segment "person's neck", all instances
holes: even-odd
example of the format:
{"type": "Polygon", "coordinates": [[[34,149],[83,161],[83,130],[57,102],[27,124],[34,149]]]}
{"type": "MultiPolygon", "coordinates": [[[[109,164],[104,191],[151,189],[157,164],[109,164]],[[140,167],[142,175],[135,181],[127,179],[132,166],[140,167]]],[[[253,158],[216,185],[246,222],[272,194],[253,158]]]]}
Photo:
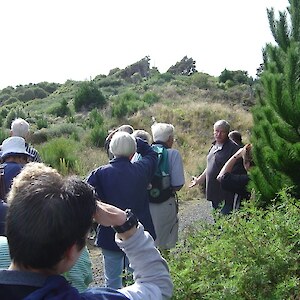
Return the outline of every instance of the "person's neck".
{"type": "Polygon", "coordinates": [[[17,264],[13,262],[11,262],[11,264],[8,270],[18,271],[29,272],[38,273],[45,276],[57,275],[59,274],[56,269],[37,269],[29,267],[25,267],[21,265],[17,264]]]}

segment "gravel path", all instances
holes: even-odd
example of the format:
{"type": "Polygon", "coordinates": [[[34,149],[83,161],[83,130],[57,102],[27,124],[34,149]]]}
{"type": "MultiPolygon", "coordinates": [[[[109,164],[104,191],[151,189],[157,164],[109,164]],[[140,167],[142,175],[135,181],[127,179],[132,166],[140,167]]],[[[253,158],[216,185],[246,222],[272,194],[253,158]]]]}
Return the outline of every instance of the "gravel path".
{"type": "MultiPolygon", "coordinates": [[[[203,199],[196,199],[198,200],[184,201],[179,202],[179,239],[181,239],[186,229],[192,224],[196,221],[201,220],[209,222],[213,222],[213,219],[211,213],[212,210],[211,203],[203,199]]],[[[89,241],[88,246],[93,266],[93,276],[94,280],[89,287],[96,286],[103,286],[102,256],[101,250],[93,245],[93,241],[89,241]]]]}

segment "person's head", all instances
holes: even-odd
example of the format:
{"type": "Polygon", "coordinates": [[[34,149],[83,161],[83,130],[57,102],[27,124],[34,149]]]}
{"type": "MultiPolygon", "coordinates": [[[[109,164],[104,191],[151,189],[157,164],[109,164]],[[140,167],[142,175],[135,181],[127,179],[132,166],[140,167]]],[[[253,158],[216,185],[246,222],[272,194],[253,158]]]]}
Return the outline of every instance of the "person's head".
{"type": "Polygon", "coordinates": [[[130,134],[132,134],[134,132],[134,128],[130,125],[125,124],[125,125],[120,126],[118,129],[118,131],[122,132],[126,132],[130,134]]]}
{"type": "Polygon", "coordinates": [[[242,146],[243,145],[242,140],[242,136],[240,132],[236,130],[229,132],[228,137],[237,144],[242,146]]]}
{"type": "Polygon", "coordinates": [[[36,269],[42,271],[56,273],[61,273],[69,270],[76,261],[80,253],[81,249],[85,246],[87,233],[89,231],[96,208],[96,202],[92,187],[77,177],[63,177],[55,170],[40,163],[29,163],[24,167],[19,175],[14,179],[13,184],[7,198],[9,206],[6,223],[6,231],[10,249],[10,254],[14,264],[20,268],[29,269],[36,269]]]}
{"type": "Polygon", "coordinates": [[[29,131],[29,127],[30,127],[28,122],[21,118],[18,118],[14,120],[11,125],[11,136],[17,136],[22,137],[25,139],[27,138],[29,131]]]}
{"type": "Polygon", "coordinates": [[[214,135],[215,141],[219,144],[224,144],[228,138],[228,134],[230,130],[230,126],[228,122],[225,120],[219,120],[214,124],[213,129],[214,127],[214,135]]]}
{"type": "Polygon", "coordinates": [[[252,145],[250,144],[246,144],[244,147],[243,156],[242,154],[243,160],[243,162],[245,170],[247,171],[252,167],[254,163],[253,164],[252,151],[252,145]]]}
{"type": "Polygon", "coordinates": [[[25,141],[24,138],[17,136],[13,136],[8,138],[3,141],[2,146],[1,160],[5,162],[6,161],[13,161],[19,163],[25,163],[29,160],[28,159],[32,157],[32,155],[26,151],[25,141]]]}
{"type": "Polygon", "coordinates": [[[118,131],[113,136],[109,145],[109,149],[116,158],[121,157],[131,158],[132,156],[136,151],[137,147],[135,138],[130,134],[126,132],[118,131]]]}
{"type": "Polygon", "coordinates": [[[151,136],[147,131],[143,130],[135,130],[132,134],[132,135],[134,138],[138,137],[145,141],[149,144],[151,144],[151,140],[152,140],[151,136]]]}
{"type": "Polygon", "coordinates": [[[155,123],[151,126],[151,130],[153,139],[154,140],[152,141],[156,143],[161,142],[165,144],[170,148],[172,147],[174,139],[174,127],[172,124],[164,123],[155,123]]]}

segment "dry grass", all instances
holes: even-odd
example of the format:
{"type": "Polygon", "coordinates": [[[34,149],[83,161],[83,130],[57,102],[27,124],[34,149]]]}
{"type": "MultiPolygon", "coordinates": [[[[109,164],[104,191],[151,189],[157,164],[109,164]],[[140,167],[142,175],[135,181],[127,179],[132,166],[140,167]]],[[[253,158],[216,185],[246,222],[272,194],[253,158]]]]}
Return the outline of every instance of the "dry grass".
{"type": "Polygon", "coordinates": [[[178,149],[182,155],[184,164],[186,184],[179,194],[181,199],[186,200],[192,199],[203,196],[197,188],[189,189],[188,185],[193,175],[197,175],[204,170],[206,163],[206,155],[210,147],[213,140],[213,124],[220,119],[225,119],[231,124],[231,128],[235,130],[239,130],[242,134],[244,142],[249,142],[249,135],[252,125],[252,116],[250,112],[246,110],[241,106],[237,105],[227,105],[223,103],[211,102],[204,101],[200,98],[196,101],[192,101],[182,97],[180,101],[175,101],[167,105],[163,103],[159,103],[151,107],[147,110],[139,112],[127,121],[135,128],[144,129],[150,132],[150,128],[152,123],[151,117],[154,116],[158,122],[166,122],[175,125],[176,134],[174,148],[178,149]]]}

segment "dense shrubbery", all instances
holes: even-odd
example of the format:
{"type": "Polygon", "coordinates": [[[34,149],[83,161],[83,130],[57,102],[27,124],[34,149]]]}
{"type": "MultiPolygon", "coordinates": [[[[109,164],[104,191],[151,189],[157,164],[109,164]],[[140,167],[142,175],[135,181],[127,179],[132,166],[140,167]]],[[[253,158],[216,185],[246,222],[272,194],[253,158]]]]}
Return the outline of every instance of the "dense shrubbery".
{"type": "Polygon", "coordinates": [[[270,299],[274,300],[293,299],[300,295],[300,262],[299,258],[300,244],[300,232],[299,228],[300,216],[300,211],[297,201],[282,193],[280,198],[284,201],[279,205],[271,207],[268,211],[258,209],[250,204],[248,208],[232,215],[228,218],[218,216],[215,224],[202,224],[202,228],[191,230],[184,244],[180,246],[175,250],[170,263],[171,272],[174,282],[175,290],[173,299],[213,299],[237,299],[254,299],[270,299]]]}
{"type": "Polygon", "coordinates": [[[142,109],[159,101],[159,97],[156,93],[152,92],[147,92],[141,97],[137,94],[131,91],[125,93],[120,95],[115,101],[112,106],[112,116],[117,118],[121,118],[134,113],[142,109]]]}
{"type": "Polygon", "coordinates": [[[105,103],[106,102],[105,98],[94,82],[90,81],[91,82],[85,82],[81,83],[78,90],[75,95],[74,102],[74,106],[76,111],[79,111],[82,107],[97,106],[102,107],[105,103]]]}
{"type": "Polygon", "coordinates": [[[69,107],[68,108],[68,103],[66,99],[64,98],[59,102],[61,103],[57,103],[52,107],[50,108],[48,112],[51,114],[62,117],[66,116],[70,116],[71,115],[71,111],[69,107]]]}
{"type": "Polygon", "coordinates": [[[48,127],[48,123],[47,118],[46,119],[43,115],[42,117],[39,117],[36,122],[37,129],[47,128],[48,127]]]}
{"type": "Polygon", "coordinates": [[[12,121],[17,118],[21,118],[26,119],[26,115],[23,109],[24,108],[18,107],[14,109],[12,109],[10,110],[6,117],[5,123],[5,127],[8,128],[12,127],[11,126],[12,121]]]}
{"type": "Polygon", "coordinates": [[[79,173],[80,168],[78,162],[76,158],[76,153],[77,145],[74,140],[61,137],[62,138],[57,138],[53,139],[44,145],[40,149],[40,153],[42,158],[45,163],[50,165],[56,169],[61,173],[65,175],[72,173],[79,173]]]}
{"type": "Polygon", "coordinates": [[[104,145],[105,140],[107,135],[107,130],[102,126],[98,124],[91,129],[89,136],[90,141],[93,146],[99,147],[103,147],[104,145]]]}

